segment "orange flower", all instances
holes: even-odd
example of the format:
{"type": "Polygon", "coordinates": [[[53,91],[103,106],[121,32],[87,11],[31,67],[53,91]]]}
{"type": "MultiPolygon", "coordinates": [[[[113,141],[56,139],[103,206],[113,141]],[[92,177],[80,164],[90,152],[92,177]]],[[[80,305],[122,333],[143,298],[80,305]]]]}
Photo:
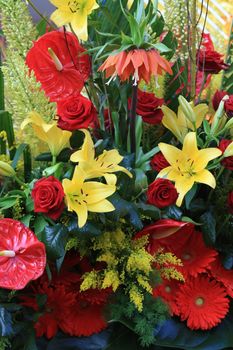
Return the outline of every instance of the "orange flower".
{"type": "Polygon", "coordinates": [[[142,79],[149,84],[151,76],[155,76],[162,75],[164,71],[172,75],[172,71],[169,62],[159,54],[159,52],[154,49],[151,49],[147,51],[143,49],[135,49],[128,52],[125,51],[109,56],[105,61],[99,68],[99,71],[106,71],[106,79],[111,77],[110,82],[114,77],[119,76],[120,80],[123,81],[128,80],[131,75],[134,81],[134,85],[138,85],[136,83],[142,79]]]}

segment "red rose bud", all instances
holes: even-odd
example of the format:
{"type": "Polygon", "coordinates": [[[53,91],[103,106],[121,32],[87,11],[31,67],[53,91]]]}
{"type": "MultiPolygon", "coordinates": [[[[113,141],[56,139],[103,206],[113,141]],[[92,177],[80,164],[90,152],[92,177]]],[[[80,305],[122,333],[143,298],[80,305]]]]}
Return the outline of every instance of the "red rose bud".
{"type": "Polygon", "coordinates": [[[224,107],[226,112],[228,116],[229,117],[233,117],[233,95],[230,95],[228,99],[225,102],[224,107]]]}
{"type": "Polygon", "coordinates": [[[155,154],[153,158],[151,160],[150,164],[152,169],[158,172],[159,172],[163,169],[169,166],[170,165],[167,161],[162,153],[163,152],[158,152],[160,153],[155,154]]]}
{"type": "Polygon", "coordinates": [[[95,127],[98,123],[97,112],[93,104],[90,100],[85,97],[81,95],[73,96],[67,99],[62,100],[57,103],[57,113],[59,117],[58,125],[61,129],[71,131],[91,127],[95,127]]]}
{"type": "MultiPolygon", "coordinates": [[[[228,156],[230,157],[226,157],[221,161],[222,167],[223,165],[226,169],[233,170],[233,156],[228,156]]],[[[224,139],[220,141],[219,145],[219,149],[224,153],[229,144],[233,143],[232,142],[231,140],[224,139]]]]}
{"type": "Polygon", "coordinates": [[[43,213],[52,219],[57,220],[61,215],[64,208],[64,193],[62,185],[55,177],[51,176],[47,178],[43,178],[37,181],[36,182],[32,191],[32,196],[34,203],[34,212],[43,213]]]}
{"type": "Polygon", "coordinates": [[[171,181],[166,179],[157,179],[152,183],[150,184],[148,188],[147,195],[148,203],[154,205],[159,208],[162,208],[166,207],[175,203],[178,197],[178,195],[177,191],[175,187],[171,181]]]}
{"type": "Polygon", "coordinates": [[[86,51],[80,44],[76,36],[71,33],[62,31],[53,31],[43,35],[36,41],[28,52],[26,58],[26,63],[30,70],[33,70],[36,78],[41,84],[44,91],[51,101],[58,101],[69,97],[81,91],[84,85],[84,83],[89,77],[91,68],[90,59],[87,54],[82,54],[86,51]]]}
{"type": "Polygon", "coordinates": [[[218,108],[221,101],[223,97],[227,95],[227,93],[228,92],[224,91],[217,90],[214,95],[212,101],[213,107],[216,112],[218,108]]]}
{"type": "Polygon", "coordinates": [[[228,208],[230,213],[233,214],[233,191],[232,191],[228,193],[227,204],[228,202],[228,208]]]}
{"type": "MultiPolygon", "coordinates": [[[[165,99],[161,98],[157,98],[153,93],[144,92],[140,90],[138,90],[138,94],[137,105],[136,113],[142,117],[143,121],[149,124],[155,125],[160,123],[162,119],[163,115],[162,111],[159,107],[163,105],[165,99]]],[[[128,103],[128,107],[130,110],[131,106],[131,98],[129,98],[128,103]]]]}
{"type": "Polygon", "coordinates": [[[223,62],[225,61],[222,59],[223,55],[213,50],[207,49],[202,49],[204,50],[199,50],[197,54],[197,58],[198,70],[206,72],[206,73],[217,74],[222,70],[227,70],[229,67],[229,65],[223,62]]]}

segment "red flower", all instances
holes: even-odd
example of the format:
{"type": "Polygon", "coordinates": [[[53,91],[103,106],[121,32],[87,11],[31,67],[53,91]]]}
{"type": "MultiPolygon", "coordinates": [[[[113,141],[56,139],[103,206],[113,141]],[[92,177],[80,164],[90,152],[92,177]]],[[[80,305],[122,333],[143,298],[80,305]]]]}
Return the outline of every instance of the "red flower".
{"type": "Polygon", "coordinates": [[[154,288],[153,289],[153,296],[156,297],[161,297],[163,300],[168,306],[170,310],[171,315],[179,315],[179,311],[176,300],[176,296],[181,286],[182,289],[183,283],[173,280],[171,280],[163,279],[161,284],[160,284],[154,288]]]}
{"type": "Polygon", "coordinates": [[[163,169],[169,166],[169,164],[162,153],[163,152],[158,152],[158,153],[154,155],[154,156],[151,160],[150,164],[153,170],[159,172],[163,169]]]}
{"type": "Polygon", "coordinates": [[[228,204],[228,208],[230,213],[233,214],[233,191],[232,191],[228,193],[227,204],[228,204]]]}
{"type": "Polygon", "coordinates": [[[165,238],[168,237],[170,242],[174,239],[174,241],[177,241],[177,234],[187,236],[188,231],[193,231],[194,225],[188,222],[184,222],[171,219],[160,219],[154,223],[145,227],[139,232],[135,236],[135,240],[145,235],[149,235],[149,244],[147,248],[148,252],[153,255],[158,249],[162,243],[166,242],[165,238]]]}
{"type": "Polygon", "coordinates": [[[180,316],[182,321],[187,320],[187,326],[193,330],[201,329],[206,330],[210,329],[214,327],[221,322],[221,321],[226,315],[229,309],[229,300],[226,296],[226,293],[223,286],[219,283],[213,280],[211,280],[206,276],[201,276],[198,278],[191,278],[184,283],[177,293],[176,300],[178,307],[180,311],[180,316]]]}
{"type": "Polygon", "coordinates": [[[219,258],[213,262],[209,268],[210,275],[223,284],[226,289],[227,294],[231,297],[233,298],[233,270],[228,270],[223,267],[219,258]]]}
{"type": "Polygon", "coordinates": [[[158,208],[162,208],[166,207],[175,203],[178,197],[178,194],[176,189],[174,185],[170,180],[164,179],[156,179],[154,182],[149,185],[147,193],[147,197],[148,203],[157,206],[158,208]]]}
{"type": "Polygon", "coordinates": [[[212,99],[212,101],[213,107],[215,111],[217,110],[221,101],[223,97],[227,95],[227,93],[228,92],[224,91],[217,90],[214,95],[212,99]]]}
{"type": "Polygon", "coordinates": [[[57,105],[57,113],[59,117],[58,125],[61,129],[71,131],[91,127],[95,127],[98,123],[97,112],[93,104],[90,100],[80,94],[76,96],[72,96],[69,98],[64,100],[60,100],[57,105]]]}
{"type": "Polygon", "coordinates": [[[20,222],[12,219],[2,219],[0,222],[0,287],[2,288],[18,290],[18,289],[22,289],[32,280],[34,280],[41,276],[45,268],[46,262],[46,256],[44,244],[40,242],[32,231],[20,222]]]}
{"type": "Polygon", "coordinates": [[[199,50],[197,54],[198,70],[206,72],[206,73],[217,74],[222,70],[227,70],[229,67],[229,65],[225,63],[223,59],[222,58],[224,55],[217,52],[213,50],[207,49],[203,49],[205,50],[199,50]]]}
{"type": "Polygon", "coordinates": [[[185,277],[191,276],[196,277],[200,273],[207,271],[211,263],[215,260],[217,255],[217,251],[213,249],[206,246],[203,239],[201,232],[193,231],[185,235],[177,237],[177,244],[173,239],[172,243],[169,243],[169,236],[167,239],[168,250],[172,252],[181,260],[183,265],[178,268],[185,277]]]}
{"type": "MultiPolygon", "coordinates": [[[[233,156],[228,156],[230,157],[226,157],[221,161],[222,167],[223,165],[226,169],[233,170],[233,156]]],[[[219,144],[219,148],[224,154],[224,152],[228,146],[228,145],[232,143],[232,141],[231,140],[223,139],[222,139],[219,144]]]]}
{"type": "Polygon", "coordinates": [[[58,219],[63,211],[64,207],[64,193],[62,185],[59,180],[52,176],[47,177],[49,178],[43,178],[35,182],[34,187],[31,194],[34,202],[34,211],[36,212],[43,213],[54,220],[58,219]]]}
{"type": "Polygon", "coordinates": [[[37,40],[29,51],[26,58],[26,62],[30,70],[34,71],[36,78],[41,84],[47,96],[49,96],[52,101],[58,101],[69,97],[81,91],[84,85],[84,82],[88,79],[90,72],[90,60],[88,55],[84,54],[85,50],[79,43],[78,39],[72,33],[53,31],[45,34],[37,40]]]}
{"type": "Polygon", "coordinates": [[[119,76],[121,81],[125,81],[132,77],[135,81],[136,85],[138,81],[143,80],[147,83],[149,83],[152,76],[162,75],[163,71],[164,71],[172,75],[172,71],[169,62],[164,58],[154,49],[149,50],[147,51],[143,49],[135,49],[128,52],[124,51],[119,53],[110,55],[105,61],[98,69],[100,71],[106,71],[106,78],[114,77],[119,76]]]}
{"type": "MultiPolygon", "coordinates": [[[[159,107],[163,105],[165,99],[161,98],[157,98],[153,93],[144,92],[138,89],[137,106],[136,113],[141,116],[143,121],[149,124],[155,125],[160,123],[162,119],[163,115],[162,111],[159,107]]],[[[128,103],[128,107],[130,111],[131,108],[131,98],[129,98],[128,103]]]]}
{"type": "Polygon", "coordinates": [[[224,106],[226,112],[228,116],[229,117],[233,117],[233,95],[231,95],[230,94],[229,99],[226,100],[224,106]]]}

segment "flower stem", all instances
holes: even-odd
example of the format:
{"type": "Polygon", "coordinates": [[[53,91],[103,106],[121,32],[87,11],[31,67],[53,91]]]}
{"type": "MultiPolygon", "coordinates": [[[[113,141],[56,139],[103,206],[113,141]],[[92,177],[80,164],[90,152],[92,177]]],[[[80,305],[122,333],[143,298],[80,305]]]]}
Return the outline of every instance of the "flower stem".
{"type": "Polygon", "coordinates": [[[196,29],[197,15],[197,0],[192,0],[191,17],[192,22],[191,31],[191,100],[193,100],[195,99],[196,89],[196,55],[197,51],[196,46],[197,28],[196,29]]]}
{"type": "Polygon", "coordinates": [[[21,180],[15,175],[14,178],[15,182],[16,182],[21,186],[25,187],[25,183],[21,180]]]}
{"type": "Polygon", "coordinates": [[[27,1],[36,13],[49,25],[52,29],[56,30],[57,28],[49,22],[49,20],[44,16],[43,15],[37,8],[31,0],[27,0],[27,1]]]}
{"type": "Polygon", "coordinates": [[[134,153],[136,152],[136,113],[137,101],[138,89],[138,85],[133,85],[132,90],[132,97],[130,115],[130,138],[131,152],[134,153]]]}

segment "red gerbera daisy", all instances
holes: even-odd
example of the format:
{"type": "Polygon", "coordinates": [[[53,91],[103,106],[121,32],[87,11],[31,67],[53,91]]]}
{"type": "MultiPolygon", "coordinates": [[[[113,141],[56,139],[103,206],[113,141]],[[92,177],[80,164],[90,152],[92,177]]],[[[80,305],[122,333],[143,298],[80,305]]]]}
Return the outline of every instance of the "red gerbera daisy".
{"type": "Polygon", "coordinates": [[[169,248],[182,262],[183,266],[178,268],[185,277],[191,276],[196,277],[199,273],[206,272],[211,263],[215,260],[217,255],[217,251],[213,249],[206,246],[203,239],[201,232],[194,231],[190,232],[188,236],[179,237],[177,244],[173,241],[173,245],[170,243],[169,248]]]}
{"type": "Polygon", "coordinates": [[[79,43],[78,39],[71,33],[53,31],[43,35],[37,40],[29,51],[26,58],[26,62],[29,68],[34,71],[37,80],[41,83],[42,87],[46,94],[53,101],[58,101],[69,97],[80,92],[84,86],[84,82],[88,79],[90,72],[90,60],[88,54],[82,54],[86,51],[79,43]]]}
{"type": "Polygon", "coordinates": [[[152,76],[156,77],[163,74],[163,71],[172,74],[171,66],[167,60],[161,56],[160,56],[159,52],[154,49],[151,49],[147,51],[143,49],[135,49],[128,52],[123,51],[119,53],[110,55],[105,61],[98,69],[100,71],[106,71],[106,78],[114,77],[119,76],[120,80],[123,81],[127,80],[132,76],[136,85],[142,79],[147,83],[149,83],[152,76]]]}
{"type": "Polygon", "coordinates": [[[161,297],[163,300],[168,306],[170,310],[171,315],[179,315],[179,309],[177,305],[176,298],[177,293],[182,285],[183,285],[183,283],[173,280],[171,280],[163,279],[162,283],[154,288],[153,291],[153,296],[156,297],[161,297]]]}
{"type": "Polygon", "coordinates": [[[226,315],[229,309],[229,300],[226,295],[225,289],[221,284],[216,281],[212,280],[207,276],[201,276],[197,278],[191,278],[187,280],[177,293],[176,300],[178,307],[180,311],[180,316],[182,321],[187,320],[187,326],[193,330],[201,329],[206,330],[210,329],[214,327],[221,322],[221,321],[226,315]]]}
{"type": "Polygon", "coordinates": [[[218,257],[210,266],[210,274],[218,281],[222,283],[225,287],[228,295],[233,298],[233,270],[228,270],[223,267],[219,258],[218,257]]]}

